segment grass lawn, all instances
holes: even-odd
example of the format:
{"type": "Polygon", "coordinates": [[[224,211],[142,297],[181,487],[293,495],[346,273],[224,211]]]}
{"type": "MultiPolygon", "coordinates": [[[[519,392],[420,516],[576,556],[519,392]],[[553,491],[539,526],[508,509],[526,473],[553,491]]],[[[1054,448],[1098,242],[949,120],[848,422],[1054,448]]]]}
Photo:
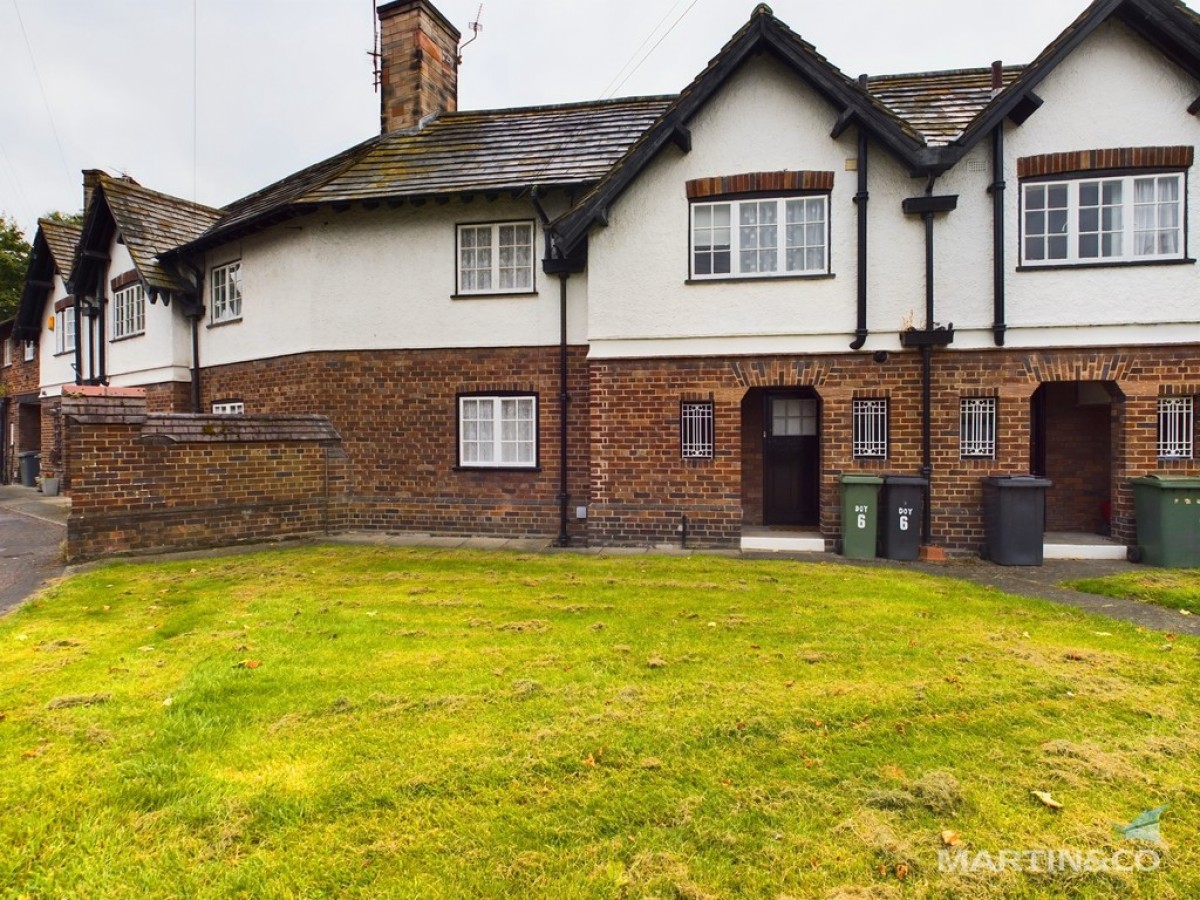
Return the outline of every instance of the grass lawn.
{"type": "Polygon", "coordinates": [[[1183,610],[1195,615],[1200,615],[1200,569],[1160,569],[1148,568],[1144,571],[1132,572],[1100,578],[1084,579],[1066,582],[1064,586],[1099,595],[1137,600],[1169,608],[1183,610]]]}
{"type": "Polygon", "coordinates": [[[0,624],[0,894],[40,897],[220,896],[579,897],[1200,896],[1200,714],[1200,643],[949,580],[890,570],[718,558],[596,557],[317,547],[185,563],[109,566],[58,584],[0,624]],[[938,872],[943,841],[972,853],[1040,849],[1112,852],[1150,847],[1119,837],[1112,828],[1162,804],[1162,869],[1144,873],[938,872]],[[1050,792],[1062,809],[1045,806],[1030,791],[1050,792]]]}

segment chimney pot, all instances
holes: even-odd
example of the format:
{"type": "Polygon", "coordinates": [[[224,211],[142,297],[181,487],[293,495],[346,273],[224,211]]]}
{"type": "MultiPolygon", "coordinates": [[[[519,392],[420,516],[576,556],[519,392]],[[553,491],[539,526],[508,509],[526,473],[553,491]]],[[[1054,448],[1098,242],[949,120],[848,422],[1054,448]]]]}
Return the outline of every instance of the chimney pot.
{"type": "Polygon", "coordinates": [[[991,72],[991,86],[993,97],[1003,89],[1003,66],[1002,61],[997,60],[992,63],[991,72]]]}

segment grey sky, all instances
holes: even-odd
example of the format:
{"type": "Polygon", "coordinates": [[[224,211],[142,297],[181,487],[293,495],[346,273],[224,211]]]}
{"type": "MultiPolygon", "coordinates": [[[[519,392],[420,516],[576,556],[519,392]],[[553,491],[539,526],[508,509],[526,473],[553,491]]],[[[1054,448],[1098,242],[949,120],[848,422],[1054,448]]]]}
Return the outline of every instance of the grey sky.
{"type": "MultiPolygon", "coordinates": [[[[378,106],[368,54],[373,38],[372,0],[0,0],[0,211],[15,217],[31,236],[36,217],[52,209],[75,211],[81,204],[80,169],[98,168],[127,173],[147,187],[218,206],[364,139],[378,130],[378,106]],[[40,90],[21,21],[41,80],[40,90]]],[[[683,88],[751,14],[755,3],[740,0],[611,0],[484,0],[481,38],[466,49],[460,76],[459,107],[476,109],[598,99],[649,34],[659,35],[691,5],[691,10],[621,89],[619,95],[674,93],[683,88]]],[[[773,12],[849,75],[985,66],[998,57],[1007,63],[1028,62],[1084,8],[1086,0],[849,0],[773,0],[773,12]]],[[[437,7],[468,36],[480,0],[435,0],[437,7]]]]}

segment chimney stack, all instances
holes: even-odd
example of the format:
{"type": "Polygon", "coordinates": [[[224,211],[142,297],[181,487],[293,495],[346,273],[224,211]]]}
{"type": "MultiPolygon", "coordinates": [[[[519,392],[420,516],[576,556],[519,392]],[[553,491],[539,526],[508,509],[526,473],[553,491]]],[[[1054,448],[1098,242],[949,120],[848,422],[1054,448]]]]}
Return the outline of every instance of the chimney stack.
{"type": "Polygon", "coordinates": [[[103,171],[98,169],[88,169],[83,171],[83,195],[84,199],[83,210],[85,215],[90,205],[91,199],[96,188],[99,184],[103,171]]]}
{"type": "Polygon", "coordinates": [[[428,0],[396,0],[377,8],[380,25],[381,83],[381,133],[417,127],[422,119],[432,114],[457,110],[458,47],[461,34],[428,0]]]}

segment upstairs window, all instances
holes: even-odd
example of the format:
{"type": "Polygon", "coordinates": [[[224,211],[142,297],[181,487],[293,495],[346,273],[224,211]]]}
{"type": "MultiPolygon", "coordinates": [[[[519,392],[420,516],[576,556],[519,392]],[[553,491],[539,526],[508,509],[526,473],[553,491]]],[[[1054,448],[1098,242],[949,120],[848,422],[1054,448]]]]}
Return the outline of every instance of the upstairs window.
{"type": "Polygon", "coordinates": [[[1158,458],[1163,459],[1192,459],[1194,451],[1194,403],[1192,397],[1163,397],[1158,400],[1158,458]]]}
{"type": "Polygon", "coordinates": [[[13,351],[14,339],[10,337],[3,340],[3,367],[11,366],[13,362],[13,351]]]}
{"type": "Polygon", "coordinates": [[[534,227],[532,222],[513,222],[460,225],[457,232],[458,294],[514,293],[534,291],[534,227]]]}
{"type": "Polygon", "coordinates": [[[145,333],[145,290],[140,282],[114,292],[112,303],[112,333],[113,340],[145,333]]]}
{"type": "Polygon", "coordinates": [[[211,277],[210,310],[212,321],[216,323],[238,320],[242,317],[242,278],[239,260],[212,269],[211,277]]]}
{"type": "Polygon", "coordinates": [[[35,357],[35,343],[32,341],[24,341],[24,361],[27,362],[33,361],[35,357]]]}
{"type": "Polygon", "coordinates": [[[1022,185],[1022,261],[1028,266],[1151,261],[1184,258],[1184,174],[1173,173],[1052,181],[1029,182],[1022,185]]]}
{"type": "Polygon", "coordinates": [[[794,275],[828,274],[829,270],[829,231],[828,194],[810,196],[763,198],[691,204],[691,274],[694,279],[772,277],[794,275]]]}
{"type": "Polygon", "coordinates": [[[73,352],[76,348],[76,333],[75,308],[68,307],[56,315],[56,353],[73,352]]]}

